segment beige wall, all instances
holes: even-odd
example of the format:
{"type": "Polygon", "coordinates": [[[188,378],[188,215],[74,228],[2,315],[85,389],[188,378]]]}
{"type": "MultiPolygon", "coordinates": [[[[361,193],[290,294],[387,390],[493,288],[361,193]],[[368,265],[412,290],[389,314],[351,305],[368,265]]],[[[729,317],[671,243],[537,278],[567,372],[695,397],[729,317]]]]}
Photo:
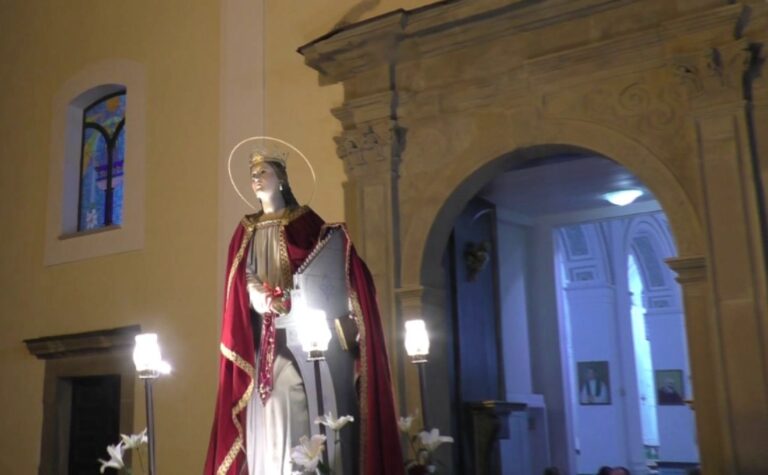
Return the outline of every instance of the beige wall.
{"type": "MultiPolygon", "coordinates": [[[[3,235],[0,250],[0,376],[0,418],[7,429],[0,436],[0,473],[36,473],[40,449],[44,363],[28,354],[23,339],[140,324],[144,330],[157,331],[176,373],[156,385],[159,471],[173,473],[199,473],[205,456],[215,394],[219,308],[221,236],[229,234],[234,224],[218,207],[223,198],[220,156],[227,140],[242,132],[226,121],[223,65],[223,10],[254,7],[245,0],[214,2],[151,1],[105,2],[90,0],[34,2],[4,1],[0,24],[0,209],[3,235]],[[47,267],[43,266],[43,257],[53,98],[64,83],[90,65],[106,59],[128,59],[143,64],[147,76],[145,242],[143,250],[47,267]]],[[[428,1],[382,2],[266,0],[263,56],[253,54],[249,46],[238,47],[228,61],[264,61],[264,90],[243,86],[261,116],[265,133],[290,141],[307,153],[318,171],[318,192],[311,204],[329,221],[343,220],[342,162],[336,156],[333,138],[340,130],[329,110],[342,102],[340,86],[319,87],[316,72],[305,66],[296,48],[331,30],[345,15],[352,22],[399,8],[416,8],[428,1]]],[[[142,388],[137,384],[136,431],[144,427],[142,388]]],[[[310,183],[297,172],[293,188],[304,190],[310,183]]]]}
{"type": "MultiPolygon", "coordinates": [[[[210,426],[213,390],[201,390],[215,378],[217,320],[216,289],[216,163],[218,128],[219,5],[215,2],[153,1],[109,2],[79,0],[66,2],[4,2],[0,19],[0,144],[0,217],[3,231],[0,266],[0,417],[6,430],[0,436],[0,473],[34,474],[37,470],[41,430],[43,364],[27,352],[22,339],[137,324],[160,333],[165,352],[177,369],[173,377],[156,385],[159,471],[173,473],[199,473],[210,426]],[[146,236],[144,250],[48,267],[43,267],[43,243],[53,97],[62,84],[90,64],[113,58],[134,60],[144,65],[147,77],[146,236]]],[[[144,428],[143,404],[136,408],[136,429],[144,428]]],[[[127,134],[131,131],[129,89],[127,134]]],[[[137,385],[137,401],[144,400],[137,385]]]]}

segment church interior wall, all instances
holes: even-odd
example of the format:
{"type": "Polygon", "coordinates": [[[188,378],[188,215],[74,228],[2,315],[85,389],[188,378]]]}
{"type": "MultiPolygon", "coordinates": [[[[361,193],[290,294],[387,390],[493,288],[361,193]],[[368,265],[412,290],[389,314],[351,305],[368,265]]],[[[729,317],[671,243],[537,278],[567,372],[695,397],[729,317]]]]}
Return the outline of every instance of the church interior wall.
{"type": "Polygon", "coordinates": [[[626,260],[634,239],[641,233],[651,240],[655,254],[637,254],[643,280],[644,322],[650,353],[652,370],[682,370],[684,392],[681,397],[692,398],[685,329],[679,289],[670,270],[663,265],[663,259],[675,256],[674,247],[665,250],[663,244],[674,241],[663,225],[648,226],[648,222],[659,223],[664,221],[663,213],[657,211],[624,218],[583,222],[578,225],[587,236],[599,228],[601,237],[589,239],[589,247],[595,249],[596,262],[580,260],[567,261],[566,272],[572,280],[565,285],[566,299],[560,310],[561,318],[569,319],[567,340],[560,344],[570,346],[569,359],[570,372],[580,361],[608,361],[612,401],[610,406],[583,406],[574,400],[576,435],[579,447],[578,468],[580,473],[586,473],[603,463],[628,465],[634,470],[642,470],[644,463],[643,443],[659,446],[659,461],[695,464],[698,460],[693,410],[685,405],[660,405],[656,401],[654,410],[646,413],[633,395],[640,394],[649,405],[652,396],[644,396],[635,375],[641,370],[630,321],[626,260]],[[578,280],[578,271],[591,267],[596,270],[591,279],[578,280]],[[603,435],[606,431],[620,441],[616,444],[603,444],[603,435]],[[652,264],[661,274],[648,278],[652,264]]]}
{"type": "MultiPolygon", "coordinates": [[[[630,325],[621,325],[621,319],[629,321],[629,299],[620,295],[627,284],[614,282],[627,267],[618,261],[625,260],[632,238],[639,233],[651,234],[665,285],[645,292],[648,335],[654,369],[682,369],[689,398],[691,394],[686,339],[679,290],[671,272],[663,263],[663,259],[675,256],[674,240],[656,203],[642,203],[625,209],[608,208],[532,218],[511,212],[497,204],[500,298],[502,303],[503,353],[508,400],[528,400],[535,406],[537,397],[543,396],[549,412],[565,414],[568,423],[550,424],[552,440],[571,439],[578,455],[574,469],[581,473],[590,473],[603,464],[632,466],[634,470],[642,470],[645,463],[639,420],[642,415],[629,394],[637,394],[633,344],[624,337],[630,325]],[[579,226],[588,238],[590,258],[570,261],[564,248],[558,247],[567,262],[563,278],[556,281],[566,290],[556,312],[560,337],[556,339],[547,327],[547,315],[540,311],[551,299],[545,289],[537,288],[536,275],[547,260],[555,262],[551,243],[531,236],[557,233],[562,225],[579,226]],[[585,361],[607,361],[610,371],[611,405],[580,406],[576,363],[585,361]],[[560,368],[562,381],[555,385],[550,379],[534,373],[532,387],[530,371],[532,361],[536,367],[560,368]],[[538,255],[543,258],[527,272],[516,267],[521,257],[538,255]],[[515,318],[516,313],[527,314],[539,316],[523,327],[515,318]],[[561,405],[547,395],[560,391],[565,386],[566,396],[561,405]],[[518,286],[531,287],[520,296],[513,285],[516,277],[524,282],[517,282],[518,286]],[[573,280],[585,269],[591,272],[582,281],[573,280]],[[529,336],[547,335],[547,339],[529,340],[529,336]],[[572,436],[568,431],[568,424],[573,426],[572,436]],[[506,331],[516,325],[514,333],[506,331]],[[520,392],[509,389],[520,386],[520,392]]],[[[698,460],[693,412],[688,406],[657,406],[658,435],[660,442],[659,457],[663,462],[694,463],[698,460]]],[[[502,447],[511,441],[501,441],[502,447]]]]}
{"type": "Polygon", "coordinates": [[[532,394],[530,363],[530,353],[527,311],[528,304],[527,271],[529,265],[526,251],[530,244],[529,234],[530,224],[523,224],[497,205],[496,210],[497,222],[496,226],[497,234],[499,285],[501,324],[503,335],[502,357],[505,377],[506,400],[515,400],[532,394]]]}

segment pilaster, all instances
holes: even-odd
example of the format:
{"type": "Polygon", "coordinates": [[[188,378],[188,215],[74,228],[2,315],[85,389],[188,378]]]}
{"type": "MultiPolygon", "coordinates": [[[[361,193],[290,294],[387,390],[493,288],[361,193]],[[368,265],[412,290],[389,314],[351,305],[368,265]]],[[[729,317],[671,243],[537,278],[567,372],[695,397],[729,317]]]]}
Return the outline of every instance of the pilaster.
{"type": "Polygon", "coordinates": [[[696,412],[697,441],[702,454],[708,454],[703,460],[703,469],[710,473],[734,473],[732,468],[734,463],[733,442],[728,426],[728,403],[723,378],[722,349],[715,313],[713,309],[714,299],[708,279],[709,271],[706,259],[700,256],[690,256],[666,260],[668,265],[677,275],[677,280],[681,287],[683,303],[686,315],[685,323],[688,340],[694,399],[693,407],[696,412]]]}
{"type": "Polygon", "coordinates": [[[346,217],[354,242],[359,243],[358,251],[366,262],[375,281],[385,334],[390,352],[390,365],[393,371],[393,381],[399,381],[395,356],[398,352],[392,347],[397,343],[400,330],[396,323],[394,292],[399,250],[395,237],[397,233],[397,176],[403,143],[404,131],[390,116],[393,93],[383,93],[361,100],[349,101],[332,112],[342,123],[343,131],[335,138],[337,155],[342,159],[348,180],[345,184],[346,217]]]}
{"type": "Polygon", "coordinates": [[[752,59],[752,53],[746,40],[739,40],[708,49],[682,59],[691,103],[691,117],[695,131],[700,181],[705,211],[710,263],[709,275],[715,297],[715,336],[722,346],[723,386],[730,416],[734,466],[739,473],[764,473],[768,468],[761,440],[768,438],[768,423],[755,424],[754,420],[768,421],[768,380],[766,371],[765,332],[765,263],[761,218],[757,198],[757,182],[749,131],[744,80],[752,59]]]}

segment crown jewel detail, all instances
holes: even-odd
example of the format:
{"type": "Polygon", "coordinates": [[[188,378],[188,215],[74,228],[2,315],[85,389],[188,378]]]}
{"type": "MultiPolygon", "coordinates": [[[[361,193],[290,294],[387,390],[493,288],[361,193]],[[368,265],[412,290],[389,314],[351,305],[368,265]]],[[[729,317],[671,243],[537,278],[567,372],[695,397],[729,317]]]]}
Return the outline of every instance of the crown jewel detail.
{"type": "Polygon", "coordinates": [[[288,152],[282,151],[273,151],[255,150],[251,152],[249,161],[250,167],[252,167],[260,163],[267,162],[279,163],[285,169],[288,156],[288,152]]]}

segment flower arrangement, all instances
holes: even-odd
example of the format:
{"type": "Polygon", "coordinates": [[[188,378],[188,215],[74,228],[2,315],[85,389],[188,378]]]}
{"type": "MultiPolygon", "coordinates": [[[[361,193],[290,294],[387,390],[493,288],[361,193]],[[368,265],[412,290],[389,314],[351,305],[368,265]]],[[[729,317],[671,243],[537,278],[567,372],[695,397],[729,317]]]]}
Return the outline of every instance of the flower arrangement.
{"type": "Polygon", "coordinates": [[[406,461],[406,470],[409,475],[422,475],[436,473],[437,469],[436,462],[433,458],[433,452],[441,445],[445,443],[453,443],[454,439],[449,436],[442,436],[436,427],[428,431],[426,429],[414,434],[410,434],[413,423],[414,416],[399,417],[398,424],[400,431],[407,435],[411,450],[413,453],[413,458],[406,461]]]}
{"type": "MultiPolygon", "coordinates": [[[[292,462],[302,468],[298,471],[294,471],[292,475],[311,474],[319,474],[328,475],[332,474],[332,470],[322,459],[323,450],[325,449],[326,436],[321,434],[317,434],[309,438],[306,436],[302,436],[299,441],[299,445],[292,448],[291,453],[291,458],[292,462]]],[[[354,421],[354,417],[349,415],[345,415],[335,419],[330,412],[323,416],[316,418],[315,423],[329,428],[335,432],[339,431],[349,423],[354,421]]],[[[340,443],[340,439],[336,436],[336,443],[340,443]]]]}
{"type": "Polygon", "coordinates": [[[110,460],[97,460],[101,463],[100,472],[103,474],[107,468],[114,468],[128,475],[133,475],[133,471],[130,467],[126,467],[124,460],[125,451],[135,449],[139,459],[139,464],[142,469],[142,473],[144,472],[143,465],[143,461],[141,457],[140,447],[148,443],[147,430],[145,429],[137,434],[128,435],[120,434],[121,439],[118,443],[107,447],[107,452],[110,457],[110,460]]]}

